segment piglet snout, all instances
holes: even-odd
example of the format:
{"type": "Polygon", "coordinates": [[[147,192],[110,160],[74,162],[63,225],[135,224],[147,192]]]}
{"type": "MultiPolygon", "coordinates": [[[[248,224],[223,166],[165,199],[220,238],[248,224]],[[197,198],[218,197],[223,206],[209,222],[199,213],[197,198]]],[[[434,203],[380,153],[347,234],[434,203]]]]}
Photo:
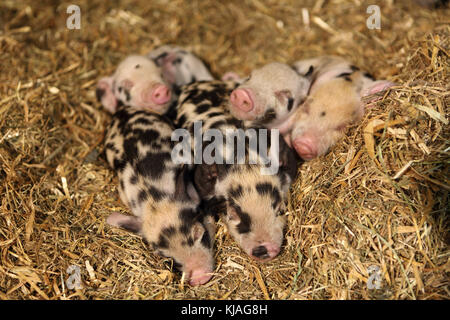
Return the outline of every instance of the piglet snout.
{"type": "Polygon", "coordinates": [[[212,275],[212,271],[206,268],[200,268],[192,271],[189,278],[189,284],[192,286],[202,285],[206,283],[211,279],[212,275]]]}
{"type": "Polygon", "coordinates": [[[317,145],[312,137],[307,136],[303,136],[298,138],[293,141],[293,145],[295,149],[299,156],[305,160],[311,160],[315,158],[318,154],[317,145]]]}
{"type": "Polygon", "coordinates": [[[235,107],[245,112],[247,112],[251,111],[254,107],[253,99],[252,99],[250,91],[245,89],[239,88],[234,90],[233,90],[230,97],[230,101],[234,107],[235,107]]]}
{"type": "Polygon", "coordinates": [[[272,259],[277,256],[280,251],[280,247],[272,243],[262,243],[261,245],[257,246],[252,249],[252,256],[257,259],[263,261],[267,261],[272,259]]]}
{"type": "Polygon", "coordinates": [[[171,96],[171,91],[166,85],[160,84],[153,87],[149,88],[142,93],[142,100],[147,103],[153,103],[159,105],[165,104],[169,101],[171,96]]]}

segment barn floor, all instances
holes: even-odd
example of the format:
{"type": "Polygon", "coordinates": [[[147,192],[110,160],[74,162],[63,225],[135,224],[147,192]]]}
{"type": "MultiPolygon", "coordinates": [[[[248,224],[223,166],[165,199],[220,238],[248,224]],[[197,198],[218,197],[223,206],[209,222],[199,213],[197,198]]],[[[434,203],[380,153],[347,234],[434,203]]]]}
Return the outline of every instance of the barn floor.
{"type": "Polygon", "coordinates": [[[72,1],[81,8],[81,29],[67,29],[67,5],[56,1],[0,1],[0,299],[450,299],[450,243],[448,207],[450,185],[449,88],[449,9],[429,10],[405,1],[386,0],[377,2],[381,10],[381,30],[368,29],[366,8],[374,1],[357,0],[281,1],[272,0],[206,1],[157,0],[147,1],[72,1]],[[137,236],[105,225],[105,218],[113,211],[127,211],[118,198],[117,181],[102,155],[104,130],[110,118],[96,101],[94,92],[97,79],[113,72],[116,65],[129,53],[144,53],[164,43],[175,43],[194,51],[206,61],[217,76],[232,70],[244,75],[254,68],[272,61],[289,62],[324,54],[342,55],[381,79],[388,79],[400,84],[368,110],[362,122],[349,128],[346,137],[326,155],[300,167],[297,180],[292,189],[285,244],[279,258],[262,265],[253,261],[238,248],[220,221],[216,237],[216,271],[211,281],[202,287],[189,287],[172,268],[170,260],[156,257],[137,236]],[[82,288],[70,288],[71,266],[79,266],[82,288]]]}

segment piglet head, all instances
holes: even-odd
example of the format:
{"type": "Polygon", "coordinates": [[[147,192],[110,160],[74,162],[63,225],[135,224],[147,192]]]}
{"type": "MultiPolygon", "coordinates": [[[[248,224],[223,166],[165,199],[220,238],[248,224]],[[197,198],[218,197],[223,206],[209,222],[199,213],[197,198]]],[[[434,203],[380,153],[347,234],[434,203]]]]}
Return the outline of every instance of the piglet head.
{"type": "Polygon", "coordinates": [[[273,259],[279,254],[283,238],[283,234],[284,218],[278,219],[275,212],[268,212],[268,207],[264,208],[261,204],[258,208],[252,208],[251,212],[245,212],[241,205],[232,202],[228,204],[226,218],[226,222],[231,234],[245,252],[254,259],[261,262],[265,262],[273,259]]]}
{"type": "Polygon", "coordinates": [[[177,176],[174,195],[157,201],[150,201],[145,204],[141,217],[128,216],[118,213],[113,213],[107,218],[107,222],[113,226],[120,227],[141,235],[157,254],[173,259],[175,267],[184,273],[190,284],[194,286],[206,283],[212,276],[214,270],[213,251],[213,244],[215,232],[215,222],[212,216],[204,213],[199,204],[199,198],[194,187],[188,180],[189,174],[188,170],[181,170],[177,176]]]}
{"type": "Polygon", "coordinates": [[[279,254],[284,236],[284,228],[286,223],[285,210],[285,204],[281,185],[278,176],[274,175],[261,175],[259,169],[249,167],[248,169],[239,173],[229,172],[224,180],[219,183],[216,188],[217,192],[224,197],[226,203],[225,216],[225,221],[229,232],[238,244],[249,256],[258,261],[265,262],[273,259],[279,254]]]}
{"type": "Polygon", "coordinates": [[[107,110],[113,113],[120,102],[126,105],[140,109],[145,109],[154,111],[161,114],[167,111],[171,97],[171,91],[167,85],[163,82],[160,69],[155,64],[152,60],[142,56],[130,56],[123,60],[119,65],[116,71],[112,77],[104,78],[100,80],[97,86],[97,96],[107,110]]]}
{"type": "Polygon", "coordinates": [[[210,216],[201,216],[195,207],[191,207],[185,203],[176,202],[172,200],[168,201],[164,200],[155,206],[148,206],[145,210],[152,211],[140,218],[133,216],[127,216],[116,212],[110,215],[107,219],[107,223],[113,226],[122,228],[141,235],[157,254],[164,257],[172,258],[176,268],[185,273],[185,276],[189,283],[194,286],[206,283],[212,276],[214,265],[212,248],[215,229],[214,219],[210,216]]]}
{"type": "Polygon", "coordinates": [[[243,120],[250,120],[266,126],[270,128],[277,126],[284,122],[290,114],[306,96],[310,83],[308,79],[300,75],[287,65],[280,63],[271,63],[259,69],[254,70],[249,77],[240,84],[236,89],[231,92],[230,99],[230,112],[237,118],[243,120]]]}
{"type": "Polygon", "coordinates": [[[312,93],[301,107],[296,112],[294,116],[293,125],[290,135],[290,145],[295,149],[299,156],[305,160],[311,160],[326,153],[343,135],[346,127],[350,124],[361,118],[364,110],[361,108],[360,99],[353,84],[345,79],[337,78],[324,84],[312,93]]]}
{"type": "Polygon", "coordinates": [[[173,87],[177,88],[195,81],[209,80],[213,80],[213,78],[205,64],[201,59],[191,52],[181,47],[173,45],[163,45],[151,51],[147,56],[151,59],[161,68],[163,77],[166,82],[173,87]]]}

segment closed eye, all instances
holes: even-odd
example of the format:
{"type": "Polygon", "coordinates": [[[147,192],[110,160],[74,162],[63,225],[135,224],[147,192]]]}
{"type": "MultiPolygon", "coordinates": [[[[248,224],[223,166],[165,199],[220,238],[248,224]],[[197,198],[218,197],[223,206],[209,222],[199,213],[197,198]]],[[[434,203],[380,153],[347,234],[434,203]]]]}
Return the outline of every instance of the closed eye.
{"type": "Polygon", "coordinates": [[[286,210],[284,209],[279,209],[277,212],[277,216],[282,216],[286,214],[286,210]]]}
{"type": "Polygon", "coordinates": [[[276,216],[282,216],[286,214],[286,209],[284,204],[282,203],[280,203],[277,208],[275,212],[276,214],[276,216]]]}

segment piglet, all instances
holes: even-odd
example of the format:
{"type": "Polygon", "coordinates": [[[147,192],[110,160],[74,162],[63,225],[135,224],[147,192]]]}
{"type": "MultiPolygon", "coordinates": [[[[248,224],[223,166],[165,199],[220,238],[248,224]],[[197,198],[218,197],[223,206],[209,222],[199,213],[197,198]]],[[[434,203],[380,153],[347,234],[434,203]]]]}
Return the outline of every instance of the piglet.
{"type": "Polygon", "coordinates": [[[250,127],[261,125],[269,129],[278,128],[283,135],[284,131],[284,123],[293,113],[296,109],[298,105],[302,103],[306,97],[310,84],[308,78],[303,76],[287,65],[282,63],[274,62],[254,70],[248,78],[241,82],[239,86],[231,92],[229,109],[232,115],[238,119],[242,120],[246,120],[246,126],[250,127]]]}
{"type": "Polygon", "coordinates": [[[191,52],[181,47],[173,45],[163,45],[153,50],[147,54],[147,57],[153,60],[162,70],[163,77],[168,84],[172,85],[173,89],[178,90],[181,86],[198,81],[208,81],[214,79],[205,63],[201,59],[191,52]]]}
{"type": "Polygon", "coordinates": [[[340,57],[325,56],[317,58],[299,61],[293,66],[299,73],[311,78],[312,83],[308,97],[302,105],[286,123],[291,130],[285,136],[286,141],[291,145],[304,160],[310,160],[324,154],[343,136],[345,128],[350,124],[362,119],[365,107],[362,98],[371,97],[370,102],[376,101],[378,97],[374,95],[394,85],[394,83],[383,80],[376,81],[370,74],[360,71],[358,67],[352,65],[340,57]]]}
{"type": "Polygon", "coordinates": [[[160,114],[165,113],[169,107],[169,103],[171,99],[171,90],[167,84],[163,81],[160,68],[151,60],[144,56],[132,55],[121,62],[112,76],[102,78],[98,81],[96,92],[97,98],[108,112],[114,113],[119,105],[125,105],[139,109],[150,110],[160,114]]]}
{"type": "MultiPolygon", "coordinates": [[[[241,145],[236,138],[236,144],[232,143],[229,150],[226,145],[227,135],[241,131],[247,130],[242,121],[234,118],[229,112],[229,96],[238,84],[234,82],[211,81],[194,83],[184,87],[179,99],[180,103],[177,121],[178,125],[192,133],[196,122],[201,122],[201,134],[206,135],[214,131],[219,133],[214,143],[218,142],[223,139],[220,147],[213,152],[220,157],[212,163],[203,162],[195,165],[194,184],[207,209],[213,214],[221,214],[231,235],[242,249],[255,260],[264,262],[275,258],[280,252],[284,237],[284,228],[286,224],[285,212],[288,192],[291,183],[295,177],[298,162],[295,152],[285,144],[283,139],[273,140],[275,145],[271,145],[272,141],[271,131],[264,129],[257,134],[258,138],[256,145],[252,148],[246,138],[240,140],[246,150],[244,155],[249,156],[252,151],[260,150],[260,144],[265,143],[269,150],[278,145],[279,170],[273,174],[263,174],[264,169],[268,168],[260,160],[255,164],[250,164],[247,157],[239,164],[235,158],[228,157],[228,151],[235,150],[241,145]],[[230,163],[224,163],[226,159],[231,159],[230,163]],[[262,135],[266,132],[267,136],[262,135]]],[[[194,142],[191,146],[194,155],[194,142]]],[[[237,153],[232,152],[232,156],[235,157],[237,153]]],[[[263,157],[258,153],[261,160],[263,157]]]]}
{"type": "Polygon", "coordinates": [[[132,216],[114,212],[106,219],[110,225],[123,228],[141,235],[159,255],[172,258],[175,266],[184,272],[191,285],[200,285],[206,283],[211,277],[214,269],[213,256],[213,242],[215,230],[214,219],[201,210],[199,197],[193,185],[190,171],[182,165],[176,164],[172,161],[171,154],[174,144],[170,139],[174,128],[167,118],[147,110],[140,110],[127,106],[120,106],[114,114],[112,122],[107,131],[105,142],[106,157],[109,164],[117,172],[119,180],[119,195],[124,204],[131,208],[132,216]]]}

